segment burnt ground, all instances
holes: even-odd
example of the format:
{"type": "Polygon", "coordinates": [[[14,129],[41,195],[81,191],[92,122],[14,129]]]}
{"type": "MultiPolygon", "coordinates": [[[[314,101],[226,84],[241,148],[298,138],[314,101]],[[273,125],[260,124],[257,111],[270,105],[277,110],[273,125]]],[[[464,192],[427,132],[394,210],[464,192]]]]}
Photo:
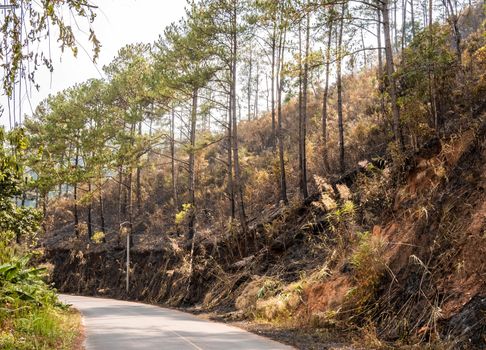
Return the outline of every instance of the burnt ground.
{"type": "Polygon", "coordinates": [[[402,168],[353,175],[348,183],[358,210],[353,218],[339,223],[314,202],[319,201],[319,195],[291,208],[269,208],[251,222],[249,235],[245,237],[221,232],[201,231],[196,239],[195,262],[192,275],[184,239],[175,233],[170,235],[136,234],[132,251],[131,288],[129,294],[125,290],[125,257],[124,240],[115,235],[107,236],[107,242],[99,244],[86,244],[84,237],[74,238],[69,234],[68,214],[61,212],[56,213],[65,222],[64,229],[50,233],[43,242],[46,260],[53,266],[52,281],[61,292],[136,300],[173,307],[180,307],[205,317],[221,320],[293,345],[302,349],[345,349],[354,344],[375,348],[411,347],[416,349],[441,342],[437,349],[486,349],[486,129],[483,125],[444,141],[430,152],[412,155],[402,168]],[[273,278],[283,285],[298,283],[325,264],[328,271],[328,277],[305,284],[299,303],[285,322],[249,321],[255,318],[237,307],[237,299],[248,294],[249,287],[263,278],[273,278]],[[351,289],[362,287],[363,277],[351,261],[359,242],[352,234],[358,231],[368,231],[383,243],[377,283],[369,285],[374,294],[359,305],[361,314],[349,317],[352,307],[347,296],[351,289]],[[337,309],[341,310],[334,324],[314,323],[315,316],[337,309]]]}

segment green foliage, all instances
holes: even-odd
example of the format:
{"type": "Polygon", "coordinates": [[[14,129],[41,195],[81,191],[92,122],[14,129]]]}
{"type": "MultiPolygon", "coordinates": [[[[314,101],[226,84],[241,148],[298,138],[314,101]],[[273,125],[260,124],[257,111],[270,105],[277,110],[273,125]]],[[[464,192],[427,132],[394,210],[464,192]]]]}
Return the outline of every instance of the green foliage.
{"type": "Polygon", "coordinates": [[[175,223],[179,225],[179,224],[183,223],[190,213],[192,209],[192,205],[189,203],[185,203],[183,204],[182,205],[182,210],[177,213],[175,217],[175,223]]]}
{"type": "MultiPolygon", "coordinates": [[[[401,86],[402,94],[399,100],[402,111],[402,122],[414,136],[419,137],[430,136],[433,132],[433,120],[429,104],[432,99],[433,92],[438,100],[442,96],[447,96],[455,82],[456,70],[456,59],[449,42],[450,38],[450,31],[443,26],[437,24],[418,33],[409,46],[404,50],[402,62],[398,67],[396,73],[401,86]]],[[[447,110],[446,100],[442,99],[436,102],[442,110],[447,110]]]]}
{"type": "Polygon", "coordinates": [[[35,308],[38,306],[47,306],[57,304],[57,299],[55,293],[44,281],[46,270],[42,268],[37,268],[29,266],[30,256],[26,255],[19,258],[17,257],[6,263],[0,265],[0,305],[8,305],[12,308],[20,307],[25,308],[35,308]]]}
{"type": "Polygon", "coordinates": [[[8,246],[10,242],[14,237],[18,238],[23,236],[32,238],[38,229],[40,214],[37,210],[22,207],[18,207],[14,204],[13,197],[21,194],[21,180],[23,172],[23,168],[21,160],[28,143],[27,139],[24,135],[23,129],[16,129],[8,133],[5,132],[3,128],[0,128],[0,246],[8,246]]]}
{"type": "Polygon", "coordinates": [[[33,310],[21,310],[16,314],[14,318],[3,324],[4,327],[0,330],[0,348],[7,350],[29,350],[33,349],[46,350],[58,349],[61,350],[71,350],[75,341],[79,334],[80,324],[80,316],[72,311],[56,308],[46,307],[33,310]]]}
{"type": "MultiPolygon", "coordinates": [[[[41,65],[45,65],[51,72],[53,69],[52,60],[43,57],[48,56],[42,52],[38,52],[38,48],[34,48],[39,39],[52,34],[52,28],[56,28],[59,32],[57,39],[62,50],[70,48],[75,56],[78,51],[78,44],[72,26],[65,22],[65,16],[59,15],[67,11],[77,20],[84,18],[90,25],[96,17],[95,7],[87,0],[70,0],[38,2],[31,0],[5,2],[12,8],[4,12],[4,17],[0,31],[4,40],[4,47],[2,47],[2,64],[5,70],[2,83],[4,92],[11,97],[19,73],[28,59],[30,65],[34,65],[33,72],[41,65]],[[32,59],[39,56],[44,58],[38,59],[32,59]]],[[[100,48],[100,44],[94,32],[90,26],[88,40],[92,43],[94,55],[93,60],[96,61],[100,48]]],[[[34,74],[28,74],[28,78],[34,82],[34,74]]]]}
{"type": "Polygon", "coordinates": [[[18,255],[16,241],[20,237],[33,238],[39,227],[40,215],[38,211],[28,208],[16,206],[13,197],[20,194],[20,187],[23,170],[21,161],[28,144],[22,129],[17,129],[7,134],[0,128],[0,348],[5,349],[51,349],[57,346],[60,337],[65,336],[60,328],[61,319],[58,313],[60,305],[54,290],[44,281],[46,269],[34,267],[30,262],[32,255],[18,255]]]}
{"type": "Polygon", "coordinates": [[[332,230],[336,231],[340,225],[344,224],[350,220],[352,220],[355,214],[355,207],[354,203],[350,200],[345,200],[344,202],[326,215],[328,221],[332,230]]]}
{"type": "Polygon", "coordinates": [[[104,242],[105,240],[105,233],[104,233],[100,231],[95,231],[92,237],[92,241],[96,244],[100,244],[104,242]]]}
{"type": "Polygon", "coordinates": [[[258,291],[257,294],[257,298],[259,299],[263,299],[268,298],[275,295],[280,291],[282,286],[280,281],[272,279],[266,279],[261,287],[258,291]]]}

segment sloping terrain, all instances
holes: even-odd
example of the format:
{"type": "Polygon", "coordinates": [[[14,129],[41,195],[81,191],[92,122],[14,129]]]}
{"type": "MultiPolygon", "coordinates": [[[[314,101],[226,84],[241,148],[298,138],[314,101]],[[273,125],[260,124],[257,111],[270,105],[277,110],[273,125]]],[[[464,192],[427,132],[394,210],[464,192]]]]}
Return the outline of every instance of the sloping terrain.
{"type": "Polygon", "coordinates": [[[392,341],[396,344],[407,344],[442,341],[454,347],[480,349],[486,347],[486,244],[486,124],[480,118],[474,126],[446,139],[432,141],[414,154],[410,154],[399,164],[390,164],[381,169],[371,163],[364,163],[359,168],[333,183],[321,179],[320,193],[288,208],[269,208],[251,223],[248,238],[234,233],[211,235],[204,232],[198,236],[195,246],[195,263],[191,273],[190,257],[181,237],[173,236],[163,239],[153,235],[136,235],[131,253],[132,262],[130,292],[125,291],[125,251],[123,244],[114,241],[90,246],[66,240],[46,242],[46,257],[54,266],[53,281],[61,292],[124,298],[176,306],[196,305],[203,310],[214,310],[233,319],[255,319],[278,324],[343,330],[355,325],[371,331],[377,342],[392,341]]]}

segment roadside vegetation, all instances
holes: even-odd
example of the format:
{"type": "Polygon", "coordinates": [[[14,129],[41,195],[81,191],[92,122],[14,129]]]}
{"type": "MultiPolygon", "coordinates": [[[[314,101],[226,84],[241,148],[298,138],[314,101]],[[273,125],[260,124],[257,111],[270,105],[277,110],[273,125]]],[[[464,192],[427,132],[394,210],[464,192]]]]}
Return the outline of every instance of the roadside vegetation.
{"type": "MultiPolygon", "coordinates": [[[[28,168],[24,160],[30,142],[21,126],[23,116],[19,105],[18,114],[12,111],[17,96],[22,94],[21,84],[36,86],[35,73],[42,65],[52,70],[52,57],[48,58],[39,48],[33,49],[43,40],[51,35],[51,28],[59,31],[58,42],[64,48],[77,52],[77,45],[72,27],[64,23],[64,18],[59,14],[69,9],[72,16],[87,19],[89,23],[94,20],[94,13],[91,6],[85,0],[48,1],[38,2],[27,0],[25,1],[5,1],[2,5],[2,17],[0,53],[2,71],[1,80],[1,94],[9,102],[4,106],[0,106],[0,115],[2,122],[0,128],[0,348],[8,350],[29,350],[76,349],[81,347],[82,328],[80,315],[59,302],[55,289],[48,282],[48,270],[39,264],[40,251],[38,238],[41,231],[42,212],[30,205],[23,189],[32,182],[28,168]],[[4,125],[8,125],[10,129],[6,131],[4,125]]],[[[96,37],[93,32],[89,40],[93,43],[96,56],[98,45],[96,37]]]]}
{"type": "Polygon", "coordinates": [[[27,140],[19,130],[7,133],[0,129],[0,206],[1,210],[0,219],[0,348],[12,350],[49,349],[72,349],[74,343],[81,334],[80,316],[58,301],[57,296],[54,289],[46,283],[46,268],[37,267],[31,262],[36,253],[33,248],[37,241],[36,236],[41,219],[40,212],[35,209],[18,207],[12,199],[20,194],[19,185],[22,180],[23,170],[19,165],[17,158],[21,156],[27,146],[27,140]]]}

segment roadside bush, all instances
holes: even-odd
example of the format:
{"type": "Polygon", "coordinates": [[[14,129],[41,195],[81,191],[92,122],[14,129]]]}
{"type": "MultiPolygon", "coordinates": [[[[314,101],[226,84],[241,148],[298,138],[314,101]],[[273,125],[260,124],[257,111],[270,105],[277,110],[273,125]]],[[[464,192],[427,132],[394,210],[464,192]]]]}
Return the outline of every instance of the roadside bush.
{"type": "Polygon", "coordinates": [[[44,280],[46,269],[34,267],[31,263],[31,254],[21,253],[26,248],[19,245],[19,241],[23,238],[33,239],[39,228],[40,215],[38,211],[23,207],[17,207],[12,198],[20,194],[20,188],[23,171],[19,159],[27,143],[20,128],[10,133],[6,133],[0,127],[0,348],[16,350],[29,349],[68,349],[73,340],[77,335],[79,327],[79,318],[73,318],[67,312],[64,306],[60,304],[54,291],[44,280]]]}

